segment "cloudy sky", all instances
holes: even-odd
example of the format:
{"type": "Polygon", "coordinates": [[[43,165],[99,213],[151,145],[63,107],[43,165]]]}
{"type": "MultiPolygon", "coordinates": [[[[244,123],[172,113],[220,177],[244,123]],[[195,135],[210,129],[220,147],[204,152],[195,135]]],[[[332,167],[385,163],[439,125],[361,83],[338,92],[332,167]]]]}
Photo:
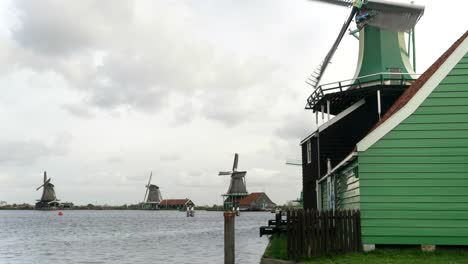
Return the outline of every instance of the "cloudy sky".
{"type": "MultiPolygon", "coordinates": [[[[314,129],[312,113],[304,110],[305,101],[312,89],[303,82],[328,51],[349,10],[304,0],[197,0],[123,1],[3,0],[0,4],[0,118],[3,127],[0,137],[0,201],[33,203],[41,194],[34,189],[41,184],[43,170],[47,171],[53,182],[59,199],[80,204],[92,203],[109,204],[137,203],[143,199],[145,185],[150,171],[154,173],[153,182],[160,186],[164,198],[191,198],[197,204],[221,204],[221,194],[227,190],[229,178],[217,176],[218,170],[231,169],[234,151],[240,154],[239,168],[247,170],[247,191],[265,191],[278,204],[297,198],[301,189],[301,168],[284,164],[287,158],[300,158],[299,141],[314,129]]],[[[468,21],[465,17],[468,4],[465,0],[437,1],[415,1],[426,6],[426,11],[417,28],[418,71],[422,72],[468,29],[468,21]]],[[[357,57],[357,41],[348,35],[342,43],[324,81],[333,81],[353,77],[357,57]]]]}

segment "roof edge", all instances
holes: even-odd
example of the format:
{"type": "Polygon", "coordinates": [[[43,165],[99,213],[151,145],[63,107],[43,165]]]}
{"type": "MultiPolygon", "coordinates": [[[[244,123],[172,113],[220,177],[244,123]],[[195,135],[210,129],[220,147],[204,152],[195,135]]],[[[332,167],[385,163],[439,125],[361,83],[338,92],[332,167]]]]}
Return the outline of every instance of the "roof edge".
{"type": "Polygon", "coordinates": [[[350,154],[343,160],[337,165],[328,173],[317,181],[320,183],[332,175],[338,170],[342,167],[346,165],[357,157],[358,157],[358,153],[353,151],[351,154],[350,154]]]}
{"type": "Polygon", "coordinates": [[[319,133],[325,130],[348,115],[355,111],[357,109],[364,105],[366,101],[365,99],[361,99],[341,112],[340,113],[321,125],[311,134],[302,140],[300,142],[300,146],[313,137],[318,133],[319,133]]]}
{"type": "MultiPolygon", "coordinates": [[[[445,78],[450,72],[468,52],[468,30],[461,38],[428,69],[423,75],[430,74],[438,62],[448,56],[442,63],[428,78],[421,86],[417,91],[401,108],[394,112],[388,110],[389,116],[383,118],[383,122],[379,124],[365,137],[357,143],[357,149],[359,153],[367,150],[417,110],[417,109],[445,78]],[[449,51],[454,47],[456,47],[450,55],[449,51]]],[[[400,98],[405,98],[407,92],[410,92],[411,86],[400,98]]],[[[398,105],[400,99],[393,105],[398,105]]],[[[424,79],[424,76],[419,77],[424,79]]]]}

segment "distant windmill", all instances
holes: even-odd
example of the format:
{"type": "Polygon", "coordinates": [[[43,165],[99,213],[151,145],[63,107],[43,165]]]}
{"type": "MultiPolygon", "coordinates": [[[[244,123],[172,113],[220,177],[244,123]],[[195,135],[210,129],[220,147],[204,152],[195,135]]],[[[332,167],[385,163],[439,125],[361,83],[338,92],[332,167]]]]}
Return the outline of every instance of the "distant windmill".
{"type": "Polygon", "coordinates": [[[146,186],[146,190],[143,202],[143,208],[146,209],[159,209],[159,205],[162,199],[161,193],[159,189],[159,186],[152,184],[151,183],[152,177],[152,173],[151,171],[148,183],[146,186]]]}
{"type": "Polygon", "coordinates": [[[234,160],[232,171],[223,171],[219,172],[219,176],[231,175],[230,185],[227,193],[222,195],[224,199],[224,208],[226,209],[237,208],[239,200],[248,195],[246,187],[246,183],[245,179],[246,171],[237,171],[238,161],[239,156],[236,152],[234,160]]]}
{"type": "Polygon", "coordinates": [[[54,189],[54,184],[50,183],[51,179],[50,177],[48,180],[46,171],[44,171],[43,182],[43,184],[38,187],[37,187],[36,191],[37,191],[42,188],[43,188],[43,190],[41,198],[36,204],[36,209],[52,209],[57,206],[59,205],[54,189]]]}

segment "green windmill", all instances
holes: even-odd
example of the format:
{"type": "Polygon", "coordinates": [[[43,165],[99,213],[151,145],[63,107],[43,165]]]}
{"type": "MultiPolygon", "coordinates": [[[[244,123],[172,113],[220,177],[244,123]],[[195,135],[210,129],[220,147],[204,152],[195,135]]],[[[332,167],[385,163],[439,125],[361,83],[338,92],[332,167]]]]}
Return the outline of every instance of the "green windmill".
{"type": "MultiPolygon", "coordinates": [[[[359,88],[379,85],[402,86],[417,78],[415,74],[415,55],[414,28],[424,12],[425,6],[380,0],[359,0],[355,1],[349,0],[313,0],[330,4],[351,8],[351,12],[341,29],[332,47],[321,63],[307,81],[316,91],[308,98],[306,109],[323,112],[320,107],[324,106],[318,102],[335,87],[334,92],[352,88],[359,88]],[[359,39],[359,55],[355,76],[350,80],[329,85],[320,85],[320,82],[340,43],[347,32],[359,39]],[[354,19],[356,26],[355,30],[348,29],[354,19]],[[413,65],[409,62],[412,54],[413,60],[413,65]]],[[[341,109],[336,109],[332,112],[339,113],[341,109]]]]}
{"type": "Polygon", "coordinates": [[[380,120],[401,95],[418,77],[415,73],[415,59],[414,28],[424,13],[425,6],[382,0],[312,0],[319,2],[350,8],[350,13],[340,30],[334,43],[322,62],[306,82],[313,87],[313,91],[307,100],[306,109],[312,110],[315,114],[316,124],[312,133],[301,141],[303,178],[303,200],[305,209],[334,208],[335,204],[339,209],[341,204],[358,199],[353,190],[346,190],[346,177],[356,180],[359,176],[359,171],[337,171],[339,167],[347,162],[356,145],[380,120]],[[350,79],[327,84],[321,84],[322,77],[346,33],[359,39],[358,61],[354,76],[350,79]],[[340,200],[335,196],[346,191],[350,191],[350,199],[340,200]],[[348,175],[334,178],[342,180],[331,181],[331,174],[348,175]],[[409,61],[413,57],[413,66],[409,61]]]}

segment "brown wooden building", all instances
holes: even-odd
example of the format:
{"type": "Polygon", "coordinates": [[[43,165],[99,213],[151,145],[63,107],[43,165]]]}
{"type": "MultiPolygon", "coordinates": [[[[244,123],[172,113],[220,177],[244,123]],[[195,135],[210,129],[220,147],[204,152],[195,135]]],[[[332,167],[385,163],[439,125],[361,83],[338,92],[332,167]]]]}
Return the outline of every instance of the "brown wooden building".
{"type": "Polygon", "coordinates": [[[263,192],[259,192],[255,193],[252,193],[245,197],[240,200],[239,201],[239,209],[245,211],[255,211],[270,210],[275,208],[276,204],[271,201],[267,195],[263,192]]]}

